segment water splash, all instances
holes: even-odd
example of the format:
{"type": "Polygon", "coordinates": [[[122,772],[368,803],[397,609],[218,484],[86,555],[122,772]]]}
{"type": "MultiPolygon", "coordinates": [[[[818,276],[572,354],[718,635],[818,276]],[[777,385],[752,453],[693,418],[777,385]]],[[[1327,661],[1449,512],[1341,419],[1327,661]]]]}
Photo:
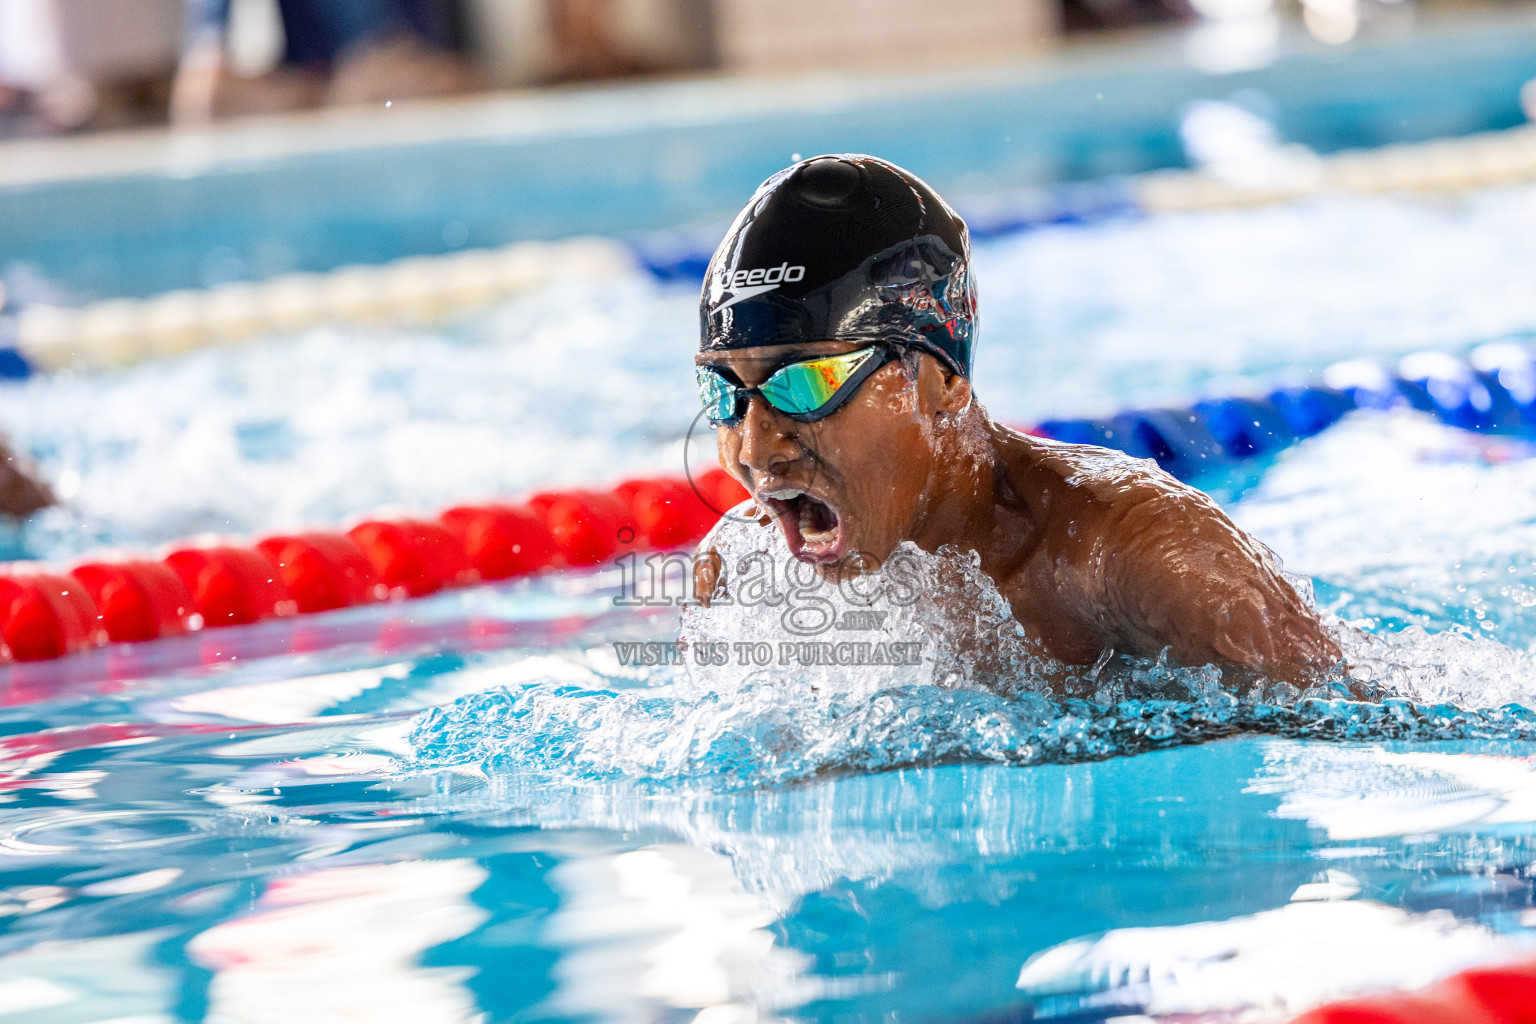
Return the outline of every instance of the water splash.
{"type": "Polygon", "coordinates": [[[664,786],[752,787],[800,781],[832,774],[965,762],[1029,764],[1094,760],[1248,733],[1331,740],[1536,739],[1536,713],[1527,707],[1533,659],[1484,637],[1409,630],[1387,638],[1371,636],[1332,620],[1352,668],[1332,681],[1303,690],[1285,683],[1228,678],[1216,667],[1179,668],[1162,659],[1106,658],[1087,672],[1055,662],[1035,651],[973,553],[945,550],[933,556],[908,545],[854,590],[818,585],[788,557],[776,532],[743,522],[722,530],[715,543],[729,564],[755,562],[753,599],[685,610],[681,633],[683,664],[659,667],[643,678],[588,669],[589,680],[533,679],[469,695],[423,715],[412,732],[409,771],[471,765],[497,775],[530,775],[580,784],[622,779],[664,786]],[[885,612],[861,641],[803,636],[808,608],[819,622],[846,623],[850,612],[885,612]],[[917,654],[901,664],[835,665],[838,643],[850,657],[855,643],[912,645],[917,654]],[[764,665],[749,656],[766,648],[773,657],[764,665]],[[724,665],[704,655],[725,650],[724,665]],[[785,568],[771,579],[765,566],[785,568]]]}

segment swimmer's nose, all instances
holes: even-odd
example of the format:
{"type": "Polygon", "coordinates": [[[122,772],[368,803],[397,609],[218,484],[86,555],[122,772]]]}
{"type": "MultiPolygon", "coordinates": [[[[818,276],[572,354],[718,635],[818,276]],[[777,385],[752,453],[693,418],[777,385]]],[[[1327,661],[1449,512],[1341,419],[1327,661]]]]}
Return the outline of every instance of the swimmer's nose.
{"type": "Polygon", "coordinates": [[[758,478],[783,475],[787,468],[802,457],[803,450],[798,438],[798,423],[777,413],[758,395],[750,399],[747,411],[737,428],[740,442],[737,460],[752,471],[755,484],[758,478]]]}

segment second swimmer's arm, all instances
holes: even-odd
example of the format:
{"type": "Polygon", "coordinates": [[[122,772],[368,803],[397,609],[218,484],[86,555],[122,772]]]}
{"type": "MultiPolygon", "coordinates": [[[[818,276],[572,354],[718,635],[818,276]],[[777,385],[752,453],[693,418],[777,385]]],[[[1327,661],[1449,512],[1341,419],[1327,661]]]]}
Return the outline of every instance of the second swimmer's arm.
{"type": "Polygon", "coordinates": [[[1307,686],[1340,663],[1342,653],[1294,588],[1285,579],[1270,552],[1241,531],[1204,494],[1186,488],[1139,502],[1115,517],[1103,538],[1114,555],[1104,560],[1103,599],[1111,621],[1104,623],[1138,654],[1154,655],[1166,646],[1175,660],[1188,666],[1211,663],[1244,667],[1278,679],[1307,686]]]}
{"type": "Polygon", "coordinates": [[[21,518],[54,504],[56,499],[49,488],[30,473],[31,467],[11,450],[4,439],[0,437],[0,515],[21,518]]]}

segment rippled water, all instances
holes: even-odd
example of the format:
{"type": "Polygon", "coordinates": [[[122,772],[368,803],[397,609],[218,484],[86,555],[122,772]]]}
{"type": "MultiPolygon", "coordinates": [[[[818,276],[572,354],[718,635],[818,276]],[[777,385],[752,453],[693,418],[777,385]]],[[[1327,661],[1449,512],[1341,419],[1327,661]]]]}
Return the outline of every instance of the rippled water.
{"type": "MultiPolygon", "coordinates": [[[[1255,474],[1216,482],[1232,514],[1307,578],[1351,651],[1351,673],[1306,693],[1151,663],[1111,662],[1090,675],[1030,659],[961,552],[922,563],[933,584],[853,639],[918,645],[915,663],[858,668],[776,664],[784,620],[744,610],[617,609],[618,573],[528,582],[314,619],[297,653],[271,625],[0,674],[0,1021],[586,1020],[665,1021],[1102,1019],[1135,1013],[1274,1020],[1333,995],[1401,984],[1532,949],[1536,803],[1536,578],[1536,459],[1523,441],[1463,436],[1409,413],[1358,414],[1255,474]],[[769,665],[625,665],[617,645],[673,639],[770,645],[769,665]]],[[[688,421],[692,296],[638,277],[565,283],[439,335],[317,332],[105,375],[56,377],[0,392],[0,418],[74,494],[70,505],[10,541],[58,557],[104,542],[158,543],[187,531],[333,521],[380,501],[418,505],[680,465],[688,421]]],[[[994,411],[1015,421],[1186,397],[1363,352],[1385,355],[1536,330],[1529,280],[1536,192],[1515,190],[1445,206],[1356,200],[1055,230],[989,244],[978,255],[987,328],[977,380],[994,411]]]]}

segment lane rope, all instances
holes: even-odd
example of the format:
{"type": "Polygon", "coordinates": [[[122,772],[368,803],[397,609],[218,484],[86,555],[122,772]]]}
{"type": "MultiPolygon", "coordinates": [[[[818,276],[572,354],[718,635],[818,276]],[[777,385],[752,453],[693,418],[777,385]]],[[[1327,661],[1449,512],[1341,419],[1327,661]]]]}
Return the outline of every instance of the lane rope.
{"type": "MultiPolygon", "coordinates": [[[[40,563],[0,564],[0,662],[50,660],[110,643],[129,643],[438,593],[442,590],[608,563],[629,553],[677,551],[698,542],[723,513],[748,497],[739,484],[718,467],[691,478],[632,478],[606,490],[550,490],[512,502],[454,506],[430,517],[367,517],[344,530],[300,531],[244,540],[208,536],[170,545],[157,556],[128,553],[90,558],[64,569],[40,563]]],[[[1536,352],[1522,343],[1505,341],[1481,345],[1464,358],[1437,352],[1412,353],[1392,367],[1359,359],[1334,364],[1318,382],[1274,389],[1266,394],[1207,399],[1182,407],[1135,409],[1102,419],[1051,419],[1025,431],[1069,443],[1096,444],[1154,460],[1175,476],[1196,482],[1245,462],[1264,459],[1321,432],[1354,409],[1416,408],[1453,427],[1488,434],[1536,437],[1536,352]]]]}
{"type": "MultiPolygon", "coordinates": [[[[260,282],[231,284],[204,290],[178,290],[144,299],[111,299],[73,308],[36,304],[18,310],[8,330],[0,317],[0,381],[64,369],[108,368],[330,323],[415,326],[432,325],[564,278],[630,273],[637,265],[663,280],[700,280],[719,232],[665,232],[630,240],[588,237],[403,259],[379,266],[347,266],[325,273],[284,275],[260,282]]],[[[1064,183],[962,205],[975,238],[992,238],[1059,224],[1088,224],[1123,216],[1263,206],[1324,194],[1438,194],[1536,182],[1536,125],[1453,138],[1341,152],[1324,156],[1290,154],[1278,160],[1261,181],[1229,181],[1201,171],[1170,170],[1096,182],[1064,183]]]]}

